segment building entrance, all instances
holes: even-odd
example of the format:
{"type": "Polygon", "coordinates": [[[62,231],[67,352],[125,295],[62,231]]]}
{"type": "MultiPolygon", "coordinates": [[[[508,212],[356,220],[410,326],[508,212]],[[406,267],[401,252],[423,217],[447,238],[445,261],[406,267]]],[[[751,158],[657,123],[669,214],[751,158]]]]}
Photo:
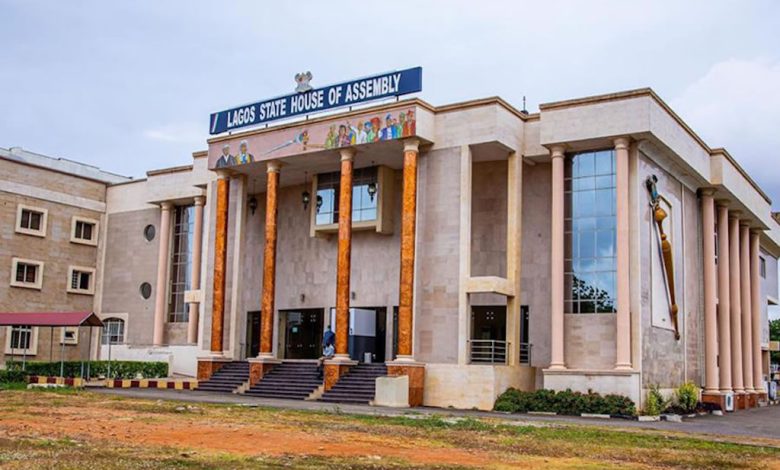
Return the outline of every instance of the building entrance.
{"type": "Polygon", "coordinates": [[[246,357],[249,358],[257,357],[259,353],[260,341],[261,317],[261,311],[251,311],[247,313],[246,346],[246,357]]]}
{"type": "MultiPolygon", "coordinates": [[[[366,308],[350,308],[348,347],[350,359],[362,362],[384,362],[386,358],[386,329],[387,309],[383,307],[370,307],[366,308]]],[[[330,315],[331,324],[335,333],[335,308],[331,308],[330,315]]]]}
{"type": "Polygon", "coordinates": [[[506,306],[472,306],[470,350],[470,359],[472,363],[505,363],[507,351],[506,334],[506,306]]]}
{"type": "Polygon", "coordinates": [[[323,329],[324,309],[303,309],[301,310],[294,310],[280,311],[281,323],[284,327],[284,359],[316,359],[321,356],[323,329]]]}

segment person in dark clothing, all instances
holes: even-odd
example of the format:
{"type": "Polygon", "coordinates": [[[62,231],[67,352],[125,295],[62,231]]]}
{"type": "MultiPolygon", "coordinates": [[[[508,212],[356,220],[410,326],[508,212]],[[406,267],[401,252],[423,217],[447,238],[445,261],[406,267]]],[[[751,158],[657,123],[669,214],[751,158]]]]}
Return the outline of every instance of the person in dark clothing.
{"type": "Polygon", "coordinates": [[[335,342],[335,333],[332,331],[331,326],[328,326],[323,336],[323,348],[329,345],[333,345],[335,342]]]}

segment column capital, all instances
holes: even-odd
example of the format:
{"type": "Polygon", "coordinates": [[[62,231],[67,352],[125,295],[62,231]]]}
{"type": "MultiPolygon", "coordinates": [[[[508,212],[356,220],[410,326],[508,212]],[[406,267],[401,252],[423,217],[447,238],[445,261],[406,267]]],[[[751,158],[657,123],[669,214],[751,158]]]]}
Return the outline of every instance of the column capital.
{"type": "Polygon", "coordinates": [[[760,236],[764,231],[763,229],[754,227],[750,229],[750,234],[756,236],[760,236]]]}
{"type": "Polygon", "coordinates": [[[630,139],[627,137],[618,137],[613,140],[613,143],[615,147],[615,149],[626,149],[628,148],[630,143],[630,139]]]}
{"type": "Polygon", "coordinates": [[[741,227],[748,228],[752,225],[750,220],[748,219],[740,219],[739,224],[741,227]]]}
{"type": "Polygon", "coordinates": [[[217,169],[216,172],[218,179],[229,179],[232,173],[230,170],[224,169],[217,169]]]}
{"type": "Polygon", "coordinates": [[[728,208],[730,203],[730,200],[726,199],[716,199],[716,205],[720,208],[728,208]]]}
{"type": "Polygon", "coordinates": [[[741,215],[742,215],[742,211],[738,210],[732,210],[730,211],[729,212],[729,219],[735,219],[738,221],[741,215]]]}
{"type": "Polygon", "coordinates": [[[415,139],[414,138],[410,139],[406,139],[403,141],[404,147],[404,152],[412,151],[417,152],[419,152],[419,146],[420,142],[419,139],[415,139]]]}
{"type": "Polygon", "coordinates": [[[550,148],[551,158],[561,158],[565,156],[565,146],[563,145],[555,145],[550,148]]]}
{"type": "Polygon", "coordinates": [[[160,206],[161,210],[166,211],[171,211],[174,205],[172,202],[168,201],[164,201],[160,203],[160,206]]]}
{"type": "Polygon", "coordinates": [[[194,205],[197,206],[201,206],[205,205],[205,200],[206,200],[205,196],[195,196],[194,199],[194,205]]]}
{"type": "Polygon", "coordinates": [[[282,165],[280,161],[276,160],[271,160],[267,162],[267,172],[270,173],[279,173],[282,165]]]}
{"type": "Polygon", "coordinates": [[[706,187],[704,188],[700,188],[699,191],[702,196],[708,196],[713,197],[716,192],[716,188],[706,187]]]}
{"type": "Polygon", "coordinates": [[[340,159],[342,162],[345,161],[353,161],[355,156],[357,152],[355,151],[357,150],[352,147],[346,147],[348,148],[343,148],[339,150],[340,155],[340,159]]]}

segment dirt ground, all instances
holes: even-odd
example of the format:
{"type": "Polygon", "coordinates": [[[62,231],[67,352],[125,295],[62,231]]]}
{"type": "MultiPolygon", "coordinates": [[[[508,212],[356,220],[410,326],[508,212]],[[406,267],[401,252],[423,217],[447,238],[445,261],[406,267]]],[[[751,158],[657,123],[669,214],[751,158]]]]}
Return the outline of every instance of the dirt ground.
{"type": "Polygon", "coordinates": [[[69,461],[76,469],[106,461],[92,468],[242,468],[246,467],[381,468],[399,467],[586,468],[622,467],[780,468],[780,442],[764,442],[762,446],[717,442],[655,431],[621,430],[546,424],[505,425],[488,420],[404,417],[400,418],[364,417],[331,413],[264,409],[225,405],[199,405],[123,398],[89,393],[61,393],[34,391],[0,391],[0,465],[4,468],[50,468],[69,461]]]}

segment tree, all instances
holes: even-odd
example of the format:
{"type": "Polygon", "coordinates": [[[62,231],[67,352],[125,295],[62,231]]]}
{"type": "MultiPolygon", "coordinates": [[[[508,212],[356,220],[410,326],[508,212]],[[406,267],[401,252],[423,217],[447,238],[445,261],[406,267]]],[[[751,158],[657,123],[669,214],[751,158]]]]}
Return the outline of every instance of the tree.
{"type": "MultiPolygon", "coordinates": [[[[780,319],[775,319],[770,321],[770,341],[780,341],[780,319]]],[[[774,351],[770,353],[770,361],[773,363],[780,363],[780,351],[774,351]]]]}

